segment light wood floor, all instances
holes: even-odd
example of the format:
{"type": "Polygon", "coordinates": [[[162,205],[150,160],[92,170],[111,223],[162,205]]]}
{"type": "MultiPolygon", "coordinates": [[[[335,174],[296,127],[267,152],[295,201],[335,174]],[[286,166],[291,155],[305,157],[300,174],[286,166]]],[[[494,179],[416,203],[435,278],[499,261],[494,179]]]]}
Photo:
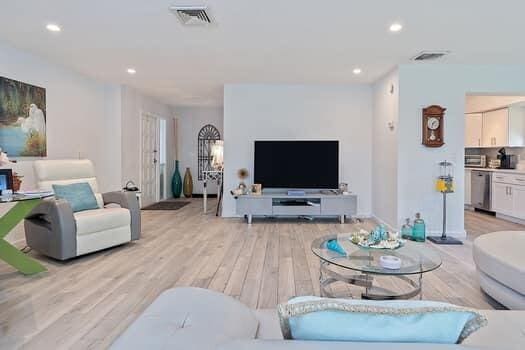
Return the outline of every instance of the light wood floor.
{"type": "MultiPolygon", "coordinates": [[[[269,308],[296,295],[319,294],[318,277],[319,262],[310,251],[310,243],[315,238],[329,233],[350,231],[362,227],[367,229],[373,226],[373,222],[340,225],[335,220],[323,221],[272,220],[256,221],[250,227],[238,219],[223,219],[201,213],[201,200],[193,200],[191,204],[177,211],[143,211],[143,235],[140,241],[63,263],[50,260],[33,252],[29,253],[48,266],[49,272],[33,277],[24,277],[0,261],[0,348],[73,348],[77,349],[106,348],[163,290],[177,286],[196,286],[216,290],[234,296],[250,307],[269,308]]],[[[435,247],[441,252],[443,263],[441,268],[424,276],[424,299],[441,300],[477,308],[492,308],[494,304],[480,292],[471,255],[472,237],[490,231],[502,229],[524,229],[524,227],[467,211],[466,222],[469,237],[463,246],[435,247]]],[[[338,286],[334,292],[345,292],[345,286],[338,286]]]]}

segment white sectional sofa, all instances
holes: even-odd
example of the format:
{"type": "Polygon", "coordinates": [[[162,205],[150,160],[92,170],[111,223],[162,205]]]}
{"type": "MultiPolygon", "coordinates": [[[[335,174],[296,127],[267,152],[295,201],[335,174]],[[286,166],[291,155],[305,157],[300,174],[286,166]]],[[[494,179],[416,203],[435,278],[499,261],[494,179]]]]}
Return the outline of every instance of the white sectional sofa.
{"type": "Polygon", "coordinates": [[[308,350],[312,349],[377,350],[381,349],[406,350],[477,349],[525,349],[525,311],[498,311],[494,310],[480,311],[488,318],[488,325],[474,333],[460,345],[433,344],[324,342],[312,341],[283,340],[276,309],[252,310],[229,296],[208,290],[197,288],[177,288],[164,291],[125,332],[112,344],[111,349],[124,349],[128,350],[141,349],[187,349],[198,350],[211,349],[234,350],[276,350],[287,349],[308,350]]]}
{"type": "Polygon", "coordinates": [[[525,310],[525,232],[521,231],[503,231],[486,234],[479,237],[474,241],[473,256],[478,270],[480,286],[486,293],[505,306],[510,309],[525,310]]]}

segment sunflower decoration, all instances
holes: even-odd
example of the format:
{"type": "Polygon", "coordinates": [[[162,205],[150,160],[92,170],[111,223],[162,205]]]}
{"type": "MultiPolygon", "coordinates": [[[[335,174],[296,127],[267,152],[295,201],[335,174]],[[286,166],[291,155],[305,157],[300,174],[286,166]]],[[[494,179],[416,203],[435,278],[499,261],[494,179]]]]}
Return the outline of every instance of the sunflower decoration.
{"type": "Polygon", "coordinates": [[[244,168],[242,168],[237,171],[237,175],[240,180],[240,182],[238,188],[245,192],[246,188],[247,188],[245,183],[243,181],[249,177],[249,173],[248,169],[244,168]]]}

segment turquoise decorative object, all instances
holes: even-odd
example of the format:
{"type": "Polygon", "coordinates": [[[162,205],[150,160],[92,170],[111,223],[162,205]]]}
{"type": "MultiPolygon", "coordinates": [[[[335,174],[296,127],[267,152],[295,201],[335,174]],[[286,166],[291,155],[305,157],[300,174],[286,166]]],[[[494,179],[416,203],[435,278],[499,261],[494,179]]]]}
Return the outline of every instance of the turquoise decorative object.
{"type": "Polygon", "coordinates": [[[414,221],[412,236],[412,239],[418,242],[424,242],[426,238],[426,226],[424,221],[421,217],[420,213],[416,213],[416,218],[414,221]]]}
{"type": "Polygon", "coordinates": [[[347,254],[343,247],[338,243],[337,239],[333,239],[328,241],[327,241],[326,245],[327,249],[328,249],[342,255],[346,256],[347,254]]]}
{"type": "Polygon", "coordinates": [[[410,218],[406,218],[406,223],[402,226],[401,231],[401,236],[403,239],[407,239],[411,240],[412,238],[413,228],[411,224],[410,223],[410,218]]]}
{"type": "Polygon", "coordinates": [[[182,191],[182,178],[179,169],[179,162],[177,159],[175,162],[175,171],[172,178],[172,193],[174,198],[180,198],[182,191]]]}
{"type": "Polygon", "coordinates": [[[374,228],[374,229],[370,234],[368,239],[369,243],[374,244],[384,240],[388,240],[388,233],[385,226],[383,225],[379,225],[374,228]]]}
{"type": "Polygon", "coordinates": [[[381,241],[388,240],[388,232],[385,225],[383,224],[381,224],[380,226],[379,224],[380,238],[381,241]]]}

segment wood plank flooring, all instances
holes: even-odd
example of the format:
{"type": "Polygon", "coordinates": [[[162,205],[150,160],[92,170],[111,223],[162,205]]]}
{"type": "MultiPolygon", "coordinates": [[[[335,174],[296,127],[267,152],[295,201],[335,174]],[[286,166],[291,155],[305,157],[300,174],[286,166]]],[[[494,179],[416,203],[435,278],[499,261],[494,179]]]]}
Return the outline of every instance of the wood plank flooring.
{"type": "MultiPolygon", "coordinates": [[[[295,220],[255,220],[253,225],[249,226],[239,219],[224,219],[215,217],[211,209],[208,215],[201,214],[201,200],[193,200],[191,204],[177,211],[143,211],[143,238],[137,242],[65,262],[56,262],[31,251],[30,255],[42,261],[50,271],[37,276],[24,277],[0,261],[0,348],[63,349],[105,349],[163,290],[177,286],[197,286],[223,292],[237,298],[250,307],[259,308],[271,308],[293,296],[319,293],[318,277],[319,263],[310,250],[311,240],[328,233],[347,232],[360,228],[370,229],[374,222],[341,225],[334,220],[299,221],[295,220]]],[[[521,230],[525,227],[476,213],[466,212],[466,224],[469,237],[463,246],[436,247],[442,255],[443,267],[424,276],[424,299],[441,300],[478,308],[491,308],[497,305],[480,292],[471,255],[472,237],[488,232],[503,229],[521,230]]],[[[332,292],[355,293],[354,287],[336,284],[332,292]]],[[[391,280],[385,280],[383,285],[397,288],[391,280]]]]}

